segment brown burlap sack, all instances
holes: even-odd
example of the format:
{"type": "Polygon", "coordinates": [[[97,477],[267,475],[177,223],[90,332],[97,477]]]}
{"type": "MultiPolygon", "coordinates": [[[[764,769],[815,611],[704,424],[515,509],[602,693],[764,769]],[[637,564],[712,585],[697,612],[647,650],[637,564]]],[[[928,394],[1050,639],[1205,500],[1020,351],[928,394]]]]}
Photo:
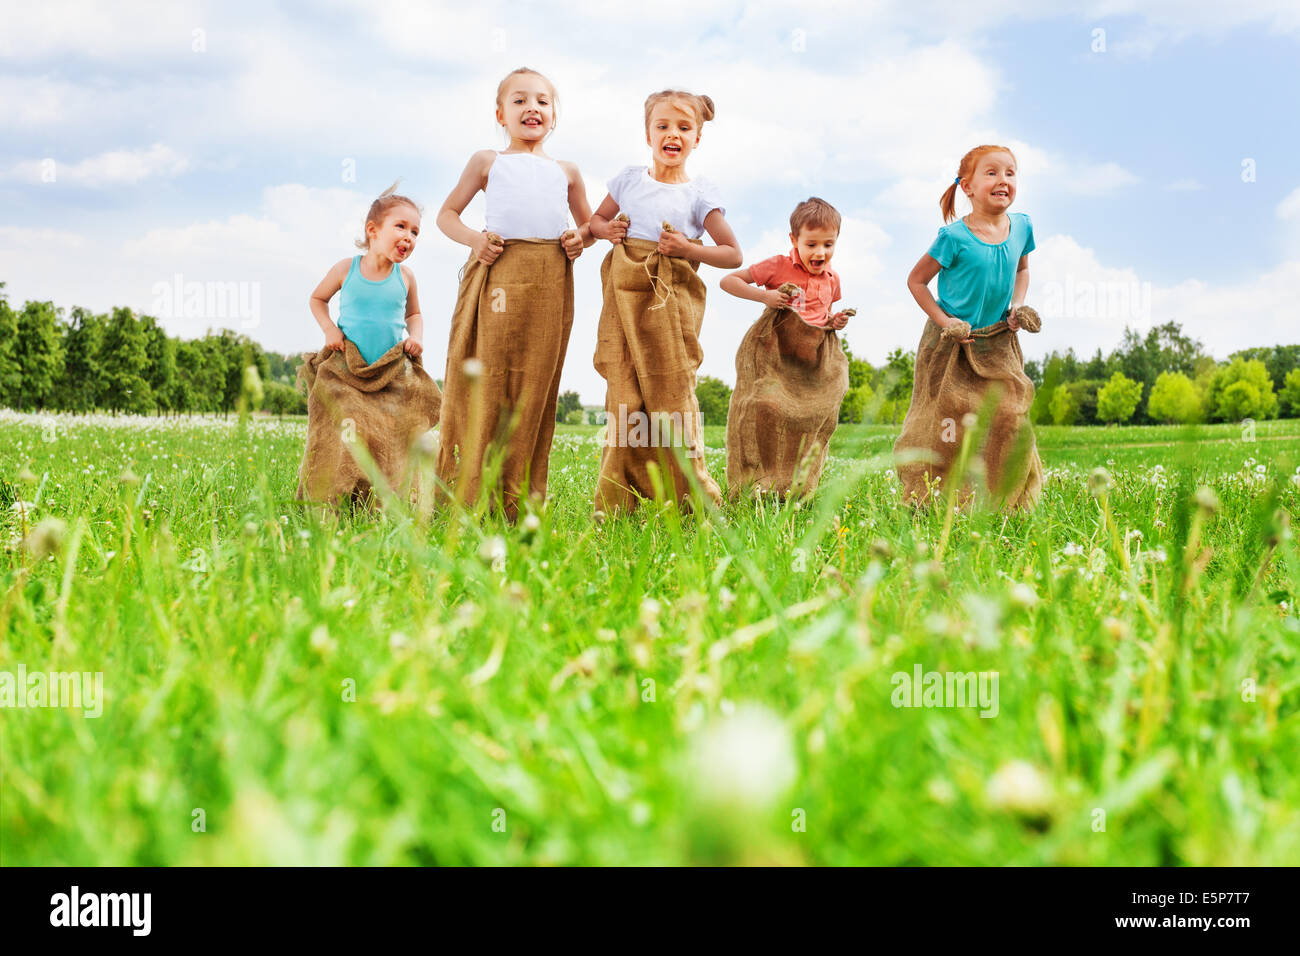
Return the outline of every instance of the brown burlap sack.
{"type": "MultiPolygon", "coordinates": [[[[1037,502],[1042,486],[1042,467],[1028,415],[1035,389],[1023,370],[1023,358],[1017,337],[1003,321],[970,333],[974,341],[963,343],[942,336],[939,327],[927,319],[916,356],[914,387],[911,402],[901,433],[894,446],[897,471],[902,482],[904,500],[922,505],[931,493],[926,481],[947,475],[962,445],[966,415],[979,415],[988,396],[996,394],[996,403],[982,446],[974,456],[963,483],[967,491],[973,489],[969,478],[983,471],[985,489],[994,503],[1007,509],[1030,508],[1037,502]]],[[[941,496],[948,491],[944,483],[932,492],[941,496]]]]}
{"type": "Polygon", "coordinates": [[[794,309],[766,309],[744,336],[736,357],[737,382],[731,397],[727,422],[727,476],[729,497],[735,499],[750,489],[797,495],[813,493],[819,483],[830,439],[838,422],[839,409],[849,385],[849,364],[835,331],[807,324],[794,309]]]}
{"type": "Polygon", "coordinates": [[[296,495],[299,500],[331,503],[341,498],[363,499],[373,491],[369,478],[347,447],[357,441],[366,451],[395,493],[413,503],[420,496],[418,469],[411,467],[410,454],[413,443],[438,423],[442,397],[437,386],[423,368],[420,360],[407,357],[400,342],[368,366],[354,343],[345,340],[345,350],[305,353],[298,375],[306,384],[308,396],[308,435],[296,495]]]}
{"type": "Polygon", "coordinates": [[[439,478],[461,502],[474,506],[482,488],[485,466],[492,472],[489,502],[513,521],[518,515],[518,500],[523,494],[545,499],[550,451],[555,428],[557,397],[574,311],[572,264],[558,240],[510,239],[494,265],[484,266],[472,254],[463,272],[450,331],[438,467],[439,478]],[[467,359],[480,363],[466,371],[467,359]]]}
{"type": "Polygon", "coordinates": [[[679,462],[680,455],[700,485],[704,498],[720,503],[720,489],[706,469],[701,418],[694,388],[703,353],[698,338],[704,313],[706,286],[698,275],[698,262],[659,254],[654,240],[627,239],[613,247],[601,266],[603,300],[594,365],[607,382],[607,428],[595,498],[595,509],[608,515],[635,509],[639,497],[656,496],[649,465],[657,463],[664,496],[684,506],[691,495],[690,484],[679,462]]]}

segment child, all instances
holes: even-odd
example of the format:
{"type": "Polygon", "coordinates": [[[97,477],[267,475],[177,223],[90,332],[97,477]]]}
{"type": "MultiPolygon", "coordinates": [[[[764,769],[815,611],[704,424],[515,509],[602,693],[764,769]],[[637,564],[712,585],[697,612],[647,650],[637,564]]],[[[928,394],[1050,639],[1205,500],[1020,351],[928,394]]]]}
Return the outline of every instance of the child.
{"type": "Polygon", "coordinates": [[[962,443],[962,433],[987,404],[993,409],[981,450],[971,463],[974,474],[982,474],[995,502],[1006,508],[1031,508],[1041,492],[1042,469],[1028,415],[1035,389],[1023,370],[1023,358],[1016,333],[1021,328],[1037,333],[1040,324],[1036,311],[1023,306],[1029,280],[1027,255],[1035,248],[1030,218],[1023,214],[1007,214],[1016,196],[1016,161],[1008,147],[985,145],[964,155],[956,178],[940,199],[945,225],[908,277],[908,287],[928,318],[918,349],[911,405],[894,449],[905,500],[923,504],[947,474],[962,443]],[[959,186],[972,203],[972,213],[954,223],[954,198],[959,186]],[[938,274],[938,301],[929,293],[928,282],[938,274]]]}
{"type": "Polygon", "coordinates": [[[460,502],[476,503],[483,483],[489,488],[488,503],[515,521],[521,495],[530,494],[539,506],[544,501],[560,379],[573,318],[573,260],[594,241],[587,225],[591,212],[577,165],[551,159],[541,147],[556,124],[556,94],[551,82],[535,70],[520,67],[506,76],[497,87],[496,118],[511,140],[503,152],[486,149],[475,153],[436,217],[442,233],[472,250],[462,276],[450,332],[438,474],[460,502]],[[475,231],[461,222],[460,214],[480,189],[486,196],[486,231],[475,231]],[[501,451],[499,470],[489,448],[501,451]],[[579,228],[569,228],[570,213],[579,228]]]}
{"type": "Polygon", "coordinates": [[[629,166],[608,182],[609,192],[591,219],[591,234],[614,244],[602,265],[603,302],[594,365],[607,382],[607,429],[595,499],[597,516],[635,509],[638,498],[664,496],[683,504],[692,492],[675,448],[682,448],[704,496],[719,503],[720,489],[707,472],[698,402],[695,395],[696,375],[702,356],[698,336],[704,311],[705,287],[697,272],[701,262],[720,268],[738,268],[744,259],[713,184],[687,176],[685,162],[700,141],[702,125],[715,117],[712,99],[670,89],[649,95],[645,103],[646,140],[652,151],[652,166],[629,166]],[[707,247],[699,239],[706,231],[717,245],[707,247]]]}
{"type": "Polygon", "coordinates": [[[325,348],[305,356],[300,372],[308,387],[308,439],[299,475],[298,499],[366,498],[373,490],[365,469],[353,457],[348,446],[359,441],[391,487],[418,495],[418,481],[407,469],[407,455],[414,441],[438,423],[441,394],[422,366],[422,322],[414,274],[403,264],[412,254],[419,235],[421,212],[411,199],[395,194],[396,182],[371,204],[358,247],[366,251],[332,267],[310,297],[309,308],[326,337],[325,348]],[[339,323],[330,320],[329,300],[341,290],[339,323]]]}
{"type": "Polygon", "coordinates": [[[815,197],[798,204],[790,218],[791,253],[774,256],[725,277],[720,286],[732,295],[763,303],[765,310],[744,337],[736,357],[737,384],[731,398],[727,422],[727,477],[730,497],[737,498],[743,489],[802,495],[816,490],[849,380],[847,360],[835,331],[845,327],[854,310],[832,313],[832,304],[840,298],[840,277],[829,267],[840,231],[841,215],[828,203],[815,197]]]}

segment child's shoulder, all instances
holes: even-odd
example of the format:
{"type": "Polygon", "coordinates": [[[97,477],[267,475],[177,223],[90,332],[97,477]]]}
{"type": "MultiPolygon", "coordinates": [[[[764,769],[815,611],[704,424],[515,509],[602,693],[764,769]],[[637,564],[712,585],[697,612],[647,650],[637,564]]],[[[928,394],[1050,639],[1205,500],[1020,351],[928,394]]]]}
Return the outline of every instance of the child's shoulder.
{"type": "Polygon", "coordinates": [[[1009,213],[1011,219],[1014,221],[1018,221],[1027,226],[1032,226],[1032,221],[1029,214],[1021,212],[1009,213]]]}

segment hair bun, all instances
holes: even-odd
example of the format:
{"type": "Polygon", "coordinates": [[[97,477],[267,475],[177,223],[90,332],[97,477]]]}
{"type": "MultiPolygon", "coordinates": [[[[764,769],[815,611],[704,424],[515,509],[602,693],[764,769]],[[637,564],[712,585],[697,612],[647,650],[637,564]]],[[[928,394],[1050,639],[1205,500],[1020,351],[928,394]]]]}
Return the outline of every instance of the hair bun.
{"type": "Polygon", "coordinates": [[[707,122],[713,120],[716,114],[714,101],[708,95],[700,94],[698,98],[702,106],[703,120],[707,122]]]}

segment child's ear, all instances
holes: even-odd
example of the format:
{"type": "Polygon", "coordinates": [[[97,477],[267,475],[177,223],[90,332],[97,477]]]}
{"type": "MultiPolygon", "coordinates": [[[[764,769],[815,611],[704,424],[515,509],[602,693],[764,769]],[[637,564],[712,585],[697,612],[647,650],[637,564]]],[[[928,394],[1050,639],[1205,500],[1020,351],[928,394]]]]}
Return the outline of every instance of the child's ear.
{"type": "Polygon", "coordinates": [[[789,235],[791,240],[792,246],[797,247],[798,243],[798,239],[795,233],[791,232],[789,235]]]}

